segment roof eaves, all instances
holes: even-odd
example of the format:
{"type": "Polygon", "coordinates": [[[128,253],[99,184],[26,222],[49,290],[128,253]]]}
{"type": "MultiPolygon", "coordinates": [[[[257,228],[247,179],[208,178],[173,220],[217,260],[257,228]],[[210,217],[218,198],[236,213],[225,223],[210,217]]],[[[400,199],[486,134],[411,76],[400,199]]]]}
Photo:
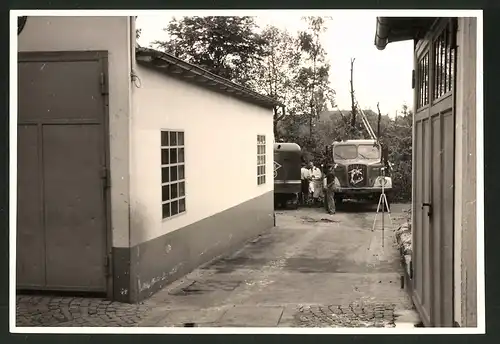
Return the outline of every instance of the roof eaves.
{"type": "Polygon", "coordinates": [[[184,61],[170,54],[162,52],[152,49],[140,47],[136,49],[136,58],[138,63],[148,65],[164,72],[184,79],[188,81],[193,82],[203,87],[227,94],[255,104],[267,107],[284,106],[282,103],[270,97],[265,96],[214,74],[202,68],[184,61]]]}
{"type": "Polygon", "coordinates": [[[376,48],[383,51],[389,43],[421,38],[427,29],[436,21],[437,17],[377,17],[375,40],[376,48]]]}

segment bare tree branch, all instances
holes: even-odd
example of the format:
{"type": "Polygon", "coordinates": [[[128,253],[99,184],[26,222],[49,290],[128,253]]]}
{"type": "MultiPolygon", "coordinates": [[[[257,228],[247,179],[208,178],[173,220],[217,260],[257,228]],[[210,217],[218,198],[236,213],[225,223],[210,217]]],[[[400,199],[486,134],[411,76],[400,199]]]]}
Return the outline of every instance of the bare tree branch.
{"type": "Polygon", "coordinates": [[[377,138],[380,142],[380,130],[381,116],[381,112],[379,106],[379,102],[377,102],[378,117],[377,126],[377,138]]]}
{"type": "Polygon", "coordinates": [[[355,59],[356,58],[352,58],[351,61],[351,67],[350,71],[351,77],[350,81],[351,95],[351,128],[353,129],[355,128],[356,118],[356,114],[357,110],[356,105],[354,93],[353,80],[353,67],[355,59]]]}

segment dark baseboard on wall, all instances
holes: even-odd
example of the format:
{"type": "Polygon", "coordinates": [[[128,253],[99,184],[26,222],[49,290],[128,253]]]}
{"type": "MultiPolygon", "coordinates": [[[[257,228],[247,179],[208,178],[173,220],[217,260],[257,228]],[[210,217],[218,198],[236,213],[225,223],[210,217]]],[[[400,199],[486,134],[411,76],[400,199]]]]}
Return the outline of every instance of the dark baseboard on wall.
{"type": "Polygon", "coordinates": [[[219,256],[230,253],[235,250],[240,248],[243,243],[275,225],[274,206],[274,195],[271,191],[231,208],[192,224],[130,248],[117,248],[113,250],[113,283],[114,297],[116,301],[136,303],[148,298],[169,284],[191,272],[195,269],[219,256]]]}

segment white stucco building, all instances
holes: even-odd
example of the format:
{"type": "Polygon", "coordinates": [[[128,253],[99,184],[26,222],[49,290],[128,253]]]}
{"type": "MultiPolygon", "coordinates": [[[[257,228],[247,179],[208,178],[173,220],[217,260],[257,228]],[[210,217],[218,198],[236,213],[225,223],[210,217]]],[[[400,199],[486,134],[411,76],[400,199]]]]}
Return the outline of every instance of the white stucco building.
{"type": "Polygon", "coordinates": [[[236,247],[274,224],[272,167],[273,145],[273,107],[280,105],[272,99],[258,94],[169,55],[135,47],[135,19],[131,17],[29,17],[18,37],[18,98],[18,172],[17,289],[90,291],[103,293],[115,300],[134,302],[141,300],[203,263],[236,247]]]}

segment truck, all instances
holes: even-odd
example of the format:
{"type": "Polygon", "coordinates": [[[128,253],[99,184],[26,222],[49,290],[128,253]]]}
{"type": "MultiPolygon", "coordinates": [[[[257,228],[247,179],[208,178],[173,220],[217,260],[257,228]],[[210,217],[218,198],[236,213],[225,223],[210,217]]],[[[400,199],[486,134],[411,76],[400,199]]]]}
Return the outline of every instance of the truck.
{"type": "Polygon", "coordinates": [[[274,144],[274,196],[275,208],[281,207],[285,207],[290,203],[294,209],[297,209],[299,204],[299,195],[301,191],[301,168],[302,154],[301,147],[295,143],[288,143],[280,142],[274,144]]]}
{"type": "Polygon", "coordinates": [[[388,150],[375,139],[352,139],[354,140],[337,141],[333,142],[327,149],[328,158],[334,166],[335,176],[335,199],[337,204],[341,204],[345,199],[368,200],[378,201],[383,189],[390,204],[392,193],[392,188],[391,167],[387,158],[388,150]]]}
{"type": "Polygon", "coordinates": [[[341,204],[344,199],[356,199],[371,200],[378,202],[382,193],[385,192],[388,205],[388,207],[393,196],[392,189],[392,165],[389,161],[388,156],[388,147],[380,142],[380,124],[381,114],[379,109],[378,124],[378,132],[376,135],[363,111],[356,102],[356,104],[363,124],[370,138],[368,139],[351,139],[339,141],[335,141],[326,147],[327,163],[333,164],[335,175],[335,198],[336,204],[341,204]]]}

